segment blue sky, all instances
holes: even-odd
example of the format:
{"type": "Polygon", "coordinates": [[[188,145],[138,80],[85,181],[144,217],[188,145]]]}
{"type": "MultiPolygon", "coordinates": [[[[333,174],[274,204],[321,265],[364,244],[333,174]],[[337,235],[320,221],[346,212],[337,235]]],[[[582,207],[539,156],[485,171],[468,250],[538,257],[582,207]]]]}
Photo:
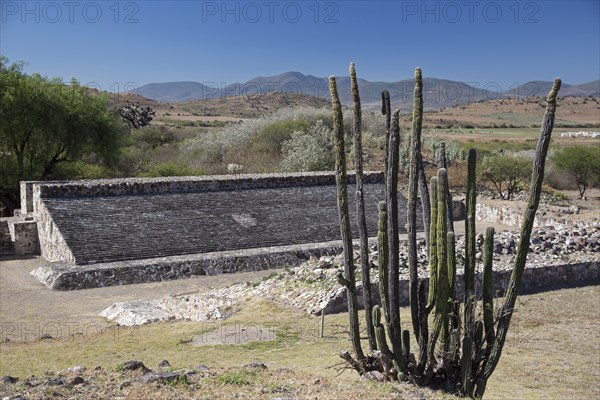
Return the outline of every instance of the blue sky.
{"type": "Polygon", "coordinates": [[[198,1],[84,1],[27,2],[1,0],[0,52],[12,61],[22,60],[28,63],[24,70],[67,80],[74,76],[82,83],[91,83],[106,91],[124,90],[129,82],[139,85],[154,82],[183,81],[230,83],[246,81],[256,76],[269,76],[292,70],[319,76],[346,75],[349,63],[355,61],[359,77],[372,81],[395,81],[410,78],[415,67],[420,65],[425,76],[477,83],[481,86],[494,82],[507,91],[513,84],[536,80],[550,80],[560,75],[566,83],[577,84],[600,79],[600,1],[370,1],[252,1],[248,2],[198,1]]]}

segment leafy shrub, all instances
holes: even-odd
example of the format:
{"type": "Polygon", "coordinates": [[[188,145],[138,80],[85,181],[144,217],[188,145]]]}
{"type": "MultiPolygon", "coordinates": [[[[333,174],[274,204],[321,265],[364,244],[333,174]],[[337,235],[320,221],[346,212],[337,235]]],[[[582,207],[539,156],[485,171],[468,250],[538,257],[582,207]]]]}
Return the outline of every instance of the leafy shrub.
{"type": "Polygon", "coordinates": [[[284,157],[281,163],[281,168],[285,171],[309,171],[332,170],[335,162],[331,140],[333,135],[331,130],[321,121],[317,121],[317,123],[309,128],[308,132],[300,131],[294,132],[289,140],[283,143],[282,152],[284,157]]]}
{"type": "Polygon", "coordinates": [[[492,184],[502,199],[506,200],[510,200],[514,193],[518,192],[530,179],[532,170],[530,160],[522,157],[501,154],[499,155],[485,157],[481,165],[480,172],[480,177],[484,180],[492,184]]]}
{"type": "Polygon", "coordinates": [[[175,162],[164,162],[166,163],[155,164],[150,167],[149,170],[143,173],[139,174],[139,176],[146,177],[156,177],[179,176],[187,176],[204,175],[203,171],[200,169],[195,169],[190,167],[186,165],[175,162]]]}
{"type": "Polygon", "coordinates": [[[153,149],[159,146],[171,143],[175,140],[175,136],[170,129],[163,125],[159,126],[150,126],[142,128],[138,130],[133,131],[132,135],[136,142],[141,142],[149,146],[153,149]]]}
{"type": "Polygon", "coordinates": [[[253,136],[251,143],[250,151],[258,153],[265,153],[273,155],[277,155],[281,154],[281,150],[283,143],[292,137],[292,133],[300,131],[302,132],[306,132],[310,125],[310,121],[306,120],[284,120],[274,122],[265,126],[253,136]]]}
{"type": "Polygon", "coordinates": [[[581,198],[583,198],[588,187],[600,184],[600,147],[596,146],[573,146],[567,147],[557,151],[551,158],[552,161],[557,168],[571,177],[577,186],[581,198]]]}
{"type": "MultiPolygon", "coordinates": [[[[318,147],[324,141],[306,136],[312,127],[321,124],[311,135],[321,136],[325,129],[332,130],[332,116],[330,110],[307,107],[280,109],[272,114],[239,123],[230,123],[221,130],[207,133],[184,141],[181,148],[186,158],[195,160],[199,165],[211,165],[215,171],[226,170],[226,166],[231,163],[243,165],[248,172],[264,170],[273,171],[273,168],[283,168],[288,171],[295,170],[328,168],[329,162],[322,149],[318,147]],[[317,151],[310,157],[307,150],[300,151],[303,144],[317,151]],[[284,152],[284,143],[290,141],[284,152]]],[[[384,120],[380,113],[363,110],[363,135],[368,136],[382,136],[384,132],[384,120]]],[[[352,110],[347,107],[344,111],[345,130],[349,138],[347,142],[350,147],[351,141],[352,110]]]]}

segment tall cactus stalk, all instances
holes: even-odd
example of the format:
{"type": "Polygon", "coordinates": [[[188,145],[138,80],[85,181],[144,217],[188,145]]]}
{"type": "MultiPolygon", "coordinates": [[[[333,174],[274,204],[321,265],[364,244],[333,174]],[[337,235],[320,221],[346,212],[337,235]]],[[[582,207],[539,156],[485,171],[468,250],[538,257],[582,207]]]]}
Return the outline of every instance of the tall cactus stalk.
{"type": "MultiPolygon", "coordinates": [[[[380,302],[385,314],[386,320],[390,320],[389,293],[388,289],[389,285],[388,275],[389,271],[389,264],[388,259],[389,253],[387,231],[387,206],[385,201],[380,201],[378,208],[378,234],[377,238],[378,250],[378,262],[379,282],[380,302]]],[[[391,338],[391,334],[388,327],[388,333],[391,338]]]]}
{"type": "Polygon", "coordinates": [[[398,216],[398,194],[397,190],[398,178],[399,152],[399,110],[395,110],[392,117],[392,126],[390,132],[388,147],[388,172],[386,176],[386,197],[388,216],[388,240],[389,296],[389,306],[390,310],[388,323],[391,336],[392,346],[396,361],[400,364],[402,362],[401,355],[400,301],[399,278],[399,249],[398,216]]]}
{"type": "MultiPolygon", "coordinates": [[[[345,351],[340,355],[362,375],[373,370],[384,372],[385,379],[394,379],[435,387],[444,387],[446,391],[468,397],[480,397],[484,394],[488,379],[497,366],[504,344],[524,271],[534,218],[539,204],[546,156],[553,126],[557,94],[560,87],[560,79],[556,79],[550,93],[535,157],[528,205],[525,209],[515,263],[498,319],[494,322],[492,269],[494,232],[493,228],[487,228],[484,246],[483,317],[475,319],[475,253],[476,153],[474,149],[469,150],[465,230],[464,315],[462,339],[456,288],[456,269],[455,236],[452,228],[447,169],[440,168],[436,177],[432,178],[429,196],[431,207],[429,230],[429,266],[430,272],[429,295],[425,296],[424,281],[419,282],[416,273],[416,194],[419,184],[420,129],[422,109],[421,74],[418,68],[415,74],[415,108],[413,114],[407,227],[409,232],[409,260],[413,257],[409,276],[413,327],[419,343],[419,361],[410,351],[408,330],[400,331],[397,201],[399,126],[399,110],[390,115],[389,93],[382,93],[383,109],[387,119],[385,165],[386,201],[379,204],[378,242],[381,306],[373,307],[371,319],[377,348],[372,357],[365,358],[360,347],[349,219],[348,214],[346,178],[341,107],[334,78],[330,78],[336,149],[336,178],[342,237],[344,248],[344,273],[339,279],[347,288],[352,342],[359,362],[355,361],[345,351]],[[433,330],[429,333],[427,318],[430,312],[434,313],[433,330]],[[385,313],[387,325],[381,323],[381,312],[385,313]]],[[[442,145],[440,166],[446,166],[442,145]]],[[[351,67],[351,79],[357,79],[351,67]]]]}
{"type": "Polygon", "coordinates": [[[472,341],[471,336],[465,335],[463,339],[463,345],[461,361],[461,373],[460,377],[461,389],[461,394],[464,396],[470,396],[472,391],[472,384],[471,380],[472,370],[472,341]]]}
{"type": "Polygon", "coordinates": [[[483,297],[483,319],[485,331],[485,335],[488,345],[492,347],[495,337],[494,331],[493,300],[494,296],[493,289],[493,262],[494,236],[495,232],[493,227],[487,227],[483,251],[483,261],[484,265],[482,297],[483,297]]]}
{"type": "Polygon", "coordinates": [[[351,87],[352,93],[354,118],[353,123],[353,142],[354,146],[356,185],[356,191],[355,195],[356,199],[357,219],[360,244],[360,258],[362,277],[362,288],[363,300],[365,311],[365,321],[370,349],[375,349],[377,345],[371,316],[372,302],[369,262],[368,235],[364,204],[363,181],[362,121],[361,106],[358,86],[356,77],[355,64],[351,63],[350,68],[351,87]]]}
{"type": "Polygon", "coordinates": [[[334,138],[336,153],[336,171],[335,169],[337,192],[337,199],[339,216],[344,258],[344,272],[343,276],[338,277],[342,284],[346,287],[348,308],[349,312],[350,332],[351,339],[356,356],[360,360],[364,359],[364,354],[361,347],[359,330],[358,307],[356,292],[355,277],[353,257],[352,237],[348,205],[347,182],[342,108],[338,95],[335,77],[329,77],[330,92],[332,100],[334,129],[334,138]]]}
{"type": "MultiPolygon", "coordinates": [[[[540,199],[544,173],[546,157],[554,124],[557,96],[561,86],[561,78],[556,78],[547,99],[547,105],[535,154],[528,203],[524,212],[514,267],[508,285],[505,298],[497,324],[496,336],[489,357],[484,364],[479,378],[484,386],[496,367],[501,355],[512,316],[526,264],[526,260],[530,242],[530,238],[536,213],[540,199]]],[[[477,389],[483,395],[483,390],[477,389]]]]}
{"type": "Polygon", "coordinates": [[[372,314],[374,328],[376,339],[377,347],[381,353],[383,366],[385,373],[387,374],[391,368],[393,356],[392,352],[391,352],[387,343],[384,326],[381,323],[381,307],[377,305],[373,307],[372,314]]]}
{"type": "Polygon", "coordinates": [[[415,82],[413,112],[413,125],[411,139],[411,145],[409,175],[407,215],[408,256],[409,272],[409,295],[410,299],[412,322],[415,336],[419,341],[420,322],[418,304],[417,236],[416,226],[417,214],[417,195],[420,164],[420,148],[422,120],[423,101],[422,96],[422,77],[420,68],[415,68],[415,82]]]}
{"type": "Polygon", "coordinates": [[[443,349],[446,353],[449,343],[449,327],[448,323],[450,286],[449,285],[448,238],[448,234],[446,209],[445,205],[446,201],[445,195],[447,183],[447,171],[441,168],[438,172],[438,188],[437,241],[438,245],[437,257],[439,266],[437,280],[438,294],[436,304],[436,313],[440,316],[442,321],[441,338],[443,349]]]}
{"type": "Polygon", "coordinates": [[[437,176],[431,177],[430,186],[430,194],[431,214],[434,218],[431,218],[430,227],[429,263],[429,288],[427,310],[429,312],[435,307],[435,297],[437,286],[436,284],[437,280],[437,202],[437,184],[438,186],[437,176]]]}
{"type": "Polygon", "coordinates": [[[464,279],[464,325],[465,335],[472,337],[472,333],[474,322],[475,273],[475,240],[476,234],[475,219],[476,197],[476,162],[477,154],[475,149],[470,149],[468,155],[468,172],[467,183],[466,206],[465,231],[465,256],[464,279]]]}
{"type": "Polygon", "coordinates": [[[390,134],[391,126],[391,119],[392,115],[391,108],[390,96],[388,90],[382,92],[382,113],[385,117],[385,126],[384,157],[384,164],[383,168],[385,176],[387,176],[389,167],[388,162],[388,151],[390,134]]]}
{"type": "MultiPolygon", "coordinates": [[[[447,211],[448,229],[450,232],[454,232],[453,214],[452,201],[452,197],[449,188],[446,194],[447,200],[447,211]]],[[[445,142],[441,142],[439,149],[438,168],[443,168],[448,170],[448,164],[446,154],[446,146],[445,142]]]]}
{"type": "Polygon", "coordinates": [[[438,339],[441,338],[442,349],[444,358],[449,346],[449,309],[448,305],[449,295],[448,262],[447,226],[446,221],[445,192],[445,187],[447,184],[447,173],[445,169],[439,169],[437,179],[437,214],[431,218],[436,220],[436,259],[435,300],[434,325],[428,344],[428,370],[431,371],[435,366],[435,349],[438,339]]]}

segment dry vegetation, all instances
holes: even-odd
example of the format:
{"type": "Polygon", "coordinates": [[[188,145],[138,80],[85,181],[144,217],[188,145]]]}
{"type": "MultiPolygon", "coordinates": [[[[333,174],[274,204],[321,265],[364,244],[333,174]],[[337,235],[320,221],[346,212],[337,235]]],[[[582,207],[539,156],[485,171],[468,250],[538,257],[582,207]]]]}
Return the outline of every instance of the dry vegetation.
{"type": "Polygon", "coordinates": [[[277,92],[273,93],[257,94],[245,96],[236,96],[176,103],[159,103],[157,107],[157,120],[172,119],[190,121],[204,121],[214,119],[224,121],[237,121],[241,119],[254,118],[277,111],[283,108],[298,107],[302,106],[318,108],[329,106],[329,102],[323,99],[312,96],[277,92]]]}
{"type": "MultiPolygon", "coordinates": [[[[376,393],[377,398],[451,398],[441,394],[404,385],[378,384],[358,381],[353,371],[343,372],[338,378],[336,368],[326,368],[339,363],[338,350],[351,348],[347,335],[345,313],[326,317],[325,338],[318,338],[319,319],[267,302],[248,301],[239,313],[222,323],[172,322],[149,325],[138,328],[113,327],[100,333],[23,343],[11,342],[1,344],[0,375],[10,375],[25,379],[34,374],[40,382],[48,381],[45,371],[57,372],[76,365],[84,365],[89,368],[84,377],[88,383],[71,388],[41,385],[30,388],[22,384],[0,384],[0,396],[23,394],[28,398],[46,398],[54,396],[97,398],[124,396],[128,398],[264,398],[282,397],[331,399],[370,398],[376,393]],[[134,382],[140,374],[136,372],[119,373],[119,364],[131,359],[139,360],[154,371],[162,359],[167,359],[174,369],[192,369],[200,363],[211,367],[208,371],[189,376],[187,383],[138,385],[134,382]],[[268,327],[273,340],[233,344],[194,345],[194,339],[213,332],[218,338],[223,331],[256,332],[257,326],[268,327]],[[269,368],[265,371],[245,368],[246,363],[264,362],[269,368]],[[121,384],[129,380],[133,385],[121,384]]],[[[600,379],[600,332],[597,328],[600,315],[600,287],[583,287],[520,297],[505,350],[497,372],[490,380],[486,397],[492,399],[538,398],[542,399],[591,399],[600,396],[597,383],[600,379]]],[[[404,307],[401,311],[404,323],[410,324],[410,311],[404,307]]]]}
{"type": "MultiPolygon", "coordinates": [[[[527,128],[540,126],[540,115],[546,107],[545,97],[528,97],[521,99],[508,98],[477,102],[426,112],[424,120],[424,127],[463,127],[469,125],[474,127],[527,128]]],[[[559,97],[557,101],[557,119],[555,123],[555,127],[600,127],[600,99],[596,98],[566,97],[559,97]]]]}

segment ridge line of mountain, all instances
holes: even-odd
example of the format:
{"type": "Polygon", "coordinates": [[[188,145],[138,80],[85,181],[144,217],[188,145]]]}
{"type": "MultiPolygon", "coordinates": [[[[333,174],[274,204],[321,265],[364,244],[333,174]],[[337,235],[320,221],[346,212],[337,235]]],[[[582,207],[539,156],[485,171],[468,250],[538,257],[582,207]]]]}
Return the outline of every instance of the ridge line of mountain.
{"type": "MultiPolygon", "coordinates": [[[[199,82],[189,81],[154,83],[144,85],[135,90],[136,94],[163,102],[180,102],[234,96],[242,96],[260,93],[277,92],[304,94],[322,98],[329,98],[328,78],[305,75],[299,72],[292,71],[272,76],[259,76],[245,82],[229,84],[213,82],[199,82]]],[[[546,95],[552,86],[552,81],[531,81],[503,91],[499,84],[491,82],[480,87],[477,82],[465,82],[429,77],[424,79],[424,100],[426,109],[437,109],[460,104],[511,97],[516,98],[546,95]]],[[[392,82],[370,81],[359,79],[359,88],[363,105],[379,104],[382,90],[388,90],[392,100],[402,108],[411,106],[414,84],[413,78],[392,82]]],[[[563,84],[561,88],[561,96],[600,97],[600,80],[575,85],[563,84]]],[[[340,100],[345,104],[352,104],[349,77],[337,77],[340,100]]]]}

